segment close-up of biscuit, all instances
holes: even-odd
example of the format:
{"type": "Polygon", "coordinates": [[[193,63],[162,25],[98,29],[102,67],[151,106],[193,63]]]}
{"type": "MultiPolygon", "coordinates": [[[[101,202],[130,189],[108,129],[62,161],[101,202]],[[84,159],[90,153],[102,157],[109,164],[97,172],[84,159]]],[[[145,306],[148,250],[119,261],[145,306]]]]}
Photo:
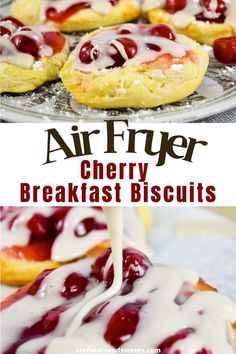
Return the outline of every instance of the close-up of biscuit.
{"type": "MultiPolygon", "coordinates": [[[[80,9],[76,11],[72,11],[72,14],[61,19],[57,20],[53,20],[52,17],[49,18],[43,15],[43,2],[40,0],[14,0],[11,9],[12,15],[16,17],[24,23],[34,25],[44,24],[55,27],[64,32],[83,31],[92,30],[104,26],[108,26],[128,22],[134,20],[140,16],[141,9],[137,2],[133,0],[118,0],[116,1],[104,0],[100,6],[80,9]]],[[[96,0],[97,4],[98,6],[100,0],[96,0]]]]}
{"type": "MultiPolygon", "coordinates": [[[[86,258],[96,258],[101,252],[110,247],[110,241],[106,239],[98,243],[94,238],[94,242],[91,242],[91,247],[89,247],[77,257],[70,256],[66,261],[61,257],[57,262],[54,258],[52,254],[50,258],[50,249],[54,247],[50,245],[50,232],[54,233],[54,230],[45,231],[45,236],[41,235],[41,238],[45,238],[46,241],[42,242],[38,241],[38,237],[31,229],[32,235],[32,242],[23,246],[19,246],[15,244],[10,244],[6,240],[7,246],[2,248],[0,254],[1,276],[1,282],[10,285],[18,286],[26,284],[34,280],[43,270],[55,268],[62,266],[64,264],[86,258]]],[[[140,224],[144,231],[140,230],[140,234],[144,237],[143,242],[146,242],[146,234],[150,227],[152,218],[150,209],[145,207],[139,207],[132,212],[128,210],[128,215],[133,218],[133,222],[137,224],[137,228],[140,224]]],[[[18,210],[14,211],[8,213],[6,219],[2,221],[2,237],[4,238],[7,226],[8,223],[17,216],[20,212],[24,215],[24,209],[18,210]]],[[[37,229],[46,220],[50,220],[49,218],[43,219],[36,210],[28,223],[36,225],[37,229]]],[[[55,218],[56,213],[60,214],[60,208],[50,208],[47,212],[51,214],[51,219],[55,218]]],[[[60,254],[65,246],[56,244],[60,254]]],[[[76,208],[74,211],[68,209],[68,217],[71,218],[71,214],[75,212],[76,208]]],[[[17,231],[12,230],[8,230],[9,237],[17,231]]],[[[34,212],[34,208],[30,208],[25,211],[28,212],[34,212]]],[[[27,226],[25,229],[25,234],[29,231],[27,226]]],[[[127,226],[128,231],[131,230],[131,226],[127,226]]],[[[69,251],[74,248],[69,246],[68,246],[69,251]]],[[[92,208],[90,215],[94,215],[92,208]]],[[[85,213],[88,213],[89,209],[88,207],[85,213]]],[[[77,213],[81,214],[79,208],[77,213]]],[[[80,242],[78,240],[78,247],[80,246],[80,242]]],[[[92,235],[90,236],[93,238],[96,236],[92,235]]],[[[102,229],[100,233],[104,233],[102,229]]],[[[74,214],[73,219],[76,217],[74,214]]]]}
{"type": "Polygon", "coordinates": [[[236,30],[236,24],[235,11],[233,1],[226,2],[222,1],[215,7],[211,2],[187,0],[179,1],[175,0],[171,1],[165,0],[161,1],[155,0],[145,0],[143,3],[143,11],[148,20],[153,24],[164,23],[173,26],[178,33],[183,34],[203,44],[212,45],[216,39],[232,36],[236,30]]]}
{"type": "Polygon", "coordinates": [[[32,91],[46,82],[57,79],[61,68],[66,60],[69,53],[69,46],[66,37],[57,30],[44,26],[39,27],[35,26],[28,27],[11,17],[8,17],[1,20],[0,24],[1,34],[1,45],[2,49],[0,59],[0,93],[5,92],[20,93],[32,91]]]}
{"type": "Polygon", "coordinates": [[[85,36],[72,53],[62,69],[60,75],[64,85],[80,104],[98,108],[122,108],[126,107],[141,108],[148,108],[179,101],[192,93],[202,82],[208,66],[208,54],[196,43],[185,37],[175,34],[172,29],[164,25],[157,27],[149,25],[128,25],[99,30],[85,36]],[[176,40],[163,37],[162,30],[172,37],[176,40]],[[156,33],[155,35],[151,35],[147,32],[156,33]],[[148,33],[145,39],[143,33],[148,33]],[[131,31],[128,35],[126,31],[131,31]]]}
{"type": "Polygon", "coordinates": [[[191,23],[186,26],[188,27],[181,28],[176,26],[173,20],[173,16],[166,11],[162,9],[154,9],[149,11],[147,15],[149,20],[151,24],[165,23],[170,25],[174,27],[178,33],[185,35],[193,39],[202,44],[212,45],[216,39],[226,37],[233,35],[233,30],[231,26],[227,24],[221,23],[223,24],[213,23],[205,23],[203,24],[199,22],[191,23]]]}

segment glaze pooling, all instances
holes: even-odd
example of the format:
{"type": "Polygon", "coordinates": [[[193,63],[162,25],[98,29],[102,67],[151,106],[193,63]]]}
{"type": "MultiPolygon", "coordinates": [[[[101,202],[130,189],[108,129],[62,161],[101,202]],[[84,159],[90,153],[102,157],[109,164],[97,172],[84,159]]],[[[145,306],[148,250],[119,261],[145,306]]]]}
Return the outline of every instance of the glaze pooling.
{"type": "Polygon", "coordinates": [[[53,29],[43,26],[24,26],[22,23],[22,27],[18,26],[14,23],[15,19],[14,18],[11,20],[4,20],[0,21],[0,27],[6,31],[3,31],[7,33],[0,37],[0,62],[12,64],[28,69],[32,68],[35,62],[36,62],[41,58],[47,57],[51,57],[54,53],[52,47],[46,44],[43,34],[50,32],[58,32],[57,30],[53,29]],[[32,44],[24,45],[24,50],[22,50],[16,45],[15,40],[17,38],[22,38],[26,41],[31,41],[32,44]],[[31,53],[29,49],[33,44],[34,52],[35,53],[31,53]]]}
{"type": "Polygon", "coordinates": [[[108,69],[116,67],[134,67],[146,63],[151,62],[164,55],[169,54],[173,57],[180,58],[186,56],[187,52],[193,50],[196,46],[194,42],[186,37],[175,33],[173,29],[168,26],[163,24],[154,26],[152,25],[145,25],[126,24],[110,29],[106,29],[93,35],[86,40],[82,41],[75,49],[75,61],[74,68],[86,72],[96,71],[104,69],[108,69]],[[160,33],[154,30],[159,27],[160,33]]]}
{"type": "Polygon", "coordinates": [[[109,299],[107,304],[96,318],[78,327],[75,334],[71,337],[65,336],[68,327],[74,317],[87,301],[104,292],[105,283],[98,283],[90,276],[92,261],[88,260],[83,260],[76,263],[65,266],[50,273],[41,283],[40,288],[35,296],[27,295],[7,308],[2,313],[3,333],[3,353],[7,353],[8,348],[16,341],[24,327],[30,327],[49,311],[63,305],[66,309],[60,313],[59,322],[55,329],[41,337],[28,340],[17,348],[17,354],[37,354],[39,350],[46,346],[46,354],[76,354],[79,348],[113,348],[104,338],[110,319],[118,310],[127,304],[139,301],[145,302],[139,312],[139,320],[135,331],[129,339],[122,344],[122,348],[158,348],[169,337],[187,328],[191,329],[186,338],[175,342],[171,348],[170,354],[178,350],[181,354],[198,353],[204,348],[213,354],[235,354],[235,333],[230,324],[236,320],[236,305],[229,299],[215,292],[201,292],[195,289],[189,296],[181,297],[180,305],[176,300],[182,289],[186,290],[186,283],[192,289],[198,281],[198,274],[189,269],[165,266],[151,266],[142,278],[135,280],[133,290],[125,295],[118,294],[109,299]],[[78,272],[89,279],[89,283],[84,294],[80,295],[69,301],[60,295],[65,279],[71,272],[78,272]]]}

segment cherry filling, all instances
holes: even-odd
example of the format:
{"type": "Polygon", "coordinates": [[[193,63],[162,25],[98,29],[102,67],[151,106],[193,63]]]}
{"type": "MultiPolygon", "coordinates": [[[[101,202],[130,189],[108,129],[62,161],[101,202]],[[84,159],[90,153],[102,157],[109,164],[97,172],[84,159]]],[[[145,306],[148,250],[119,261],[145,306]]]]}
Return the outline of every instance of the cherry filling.
{"type": "Polygon", "coordinates": [[[16,29],[17,29],[24,26],[25,25],[18,20],[10,16],[8,17],[3,18],[0,22],[0,36],[7,35],[11,35],[13,32],[9,29],[4,26],[1,26],[1,22],[3,21],[8,22],[8,23],[13,25],[15,28],[16,29]]]}
{"type": "MultiPolygon", "coordinates": [[[[202,21],[206,21],[216,23],[223,23],[225,19],[225,14],[227,10],[227,5],[224,0],[217,0],[217,7],[215,13],[216,11],[217,17],[215,18],[207,17],[204,12],[204,10],[202,13],[198,14],[195,16],[197,20],[202,21]]],[[[212,0],[200,0],[200,4],[203,8],[206,11],[211,12],[211,4],[212,0]]]]}
{"type": "MultiPolygon", "coordinates": [[[[224,23],[226,17],[225,14],[227,10],[227,5],[225,1],[226,0],[217,0],[217,7],[215,12],[216,12],[217,17],[215,18],[210,17],[206,15],[206,11],[211,12],[212,12],[211,8],[211,4],[212,0],[199,0],[199,2],[202,7],[204,11],[196,15],[195,16],[196,20],[201,21],[215,23],[224,23]]],[[[178,11],[180,11],[184,9],[187,5],[187,1],[192,1],[190,0],[166,0],[165,4],[164,9],[171,14],[175,14],[178,11]]]]}
{"type": "Polygon", "coordinates": [[[106,224],[98,222],[94,217],[89,217],[84,219],[76,226],[76,227],[74,231],[75,236],[78,237],[83,237],[88,235],[91,231],[98,230],[106,230],[107,228],[106,224]]]}
{"type": "MultiPolygon", "coordinates": [[[[114,40],[111,40],[106,46],[105,50],[100,52],[94,44],[92,39],[85,42],[81,47],[79,51],[79,57],[80,61],[84,64],[90,64],[94,62],[99,58],[104,55],[110,56],[113,60],[113,64],[106,67],[108,69],[118,67],[122,67],[126,61],[132,59],[137,55],[138,51],[138,45],[135,40],[131,38],[132,33],[131,29],[119,27],[114,30],[114,40]],[[122,45],[122,49],[120,48],[120,44],[122,45]]],[[[146,25],[142,25],[137,26],[138,33],[135,29],[135,35],[139,35],[141,39],[150,36],[157,37],[161,37],[165,38],[169,40],[175,41],[176,37],[172,29],[168,26],[164,24],[154,25],[156,26],[146,25]]],[[[159,52],[161,49],[159,46],[153,43],[146,43],[147,50],[151,50],[159,52]]],[[[104,37],[106,34],[104,32],[104,37]]]]}
{"type": "MultiPolygon", "coordinates": [[[[161,354],[170,354],[171,349],[177,341],[183,340],[191,334],[194,333],[194,329],[190,328],[186,328],[186,329],[181,330],[175,334],[166,339],[156,347],[161,350],[161,354]]],[[[179,354],[178,351],[173,354],[179,354]]]]}
{"type": "MultiPolygon", "coordinates": [[[[40,48],[41,44],[39,42],[36,38],[31,38],[28,36],[23,34],[22,31],[32,31],[32,35],[34,30],[33,28],[24,26],[21,22],[11,17],[6,17],[1,21],[6,21],[14,26],[14,30],[12,31],[1,25],[0,21],[0,36],[5,34],[9,35],[9,40],[14,44],[18,51],[32,55],[37,61],[40,57],[40,48]],[[22,33],[17,33],[18,29],[22,33]]],[[[52,49],[54,54],[60,52],[63,48],[65,44],[65,37],[56,31],[50,31],[46,32],[41,32],[44,39],[44,45],[50,46],[52,49]]],[[[4,48],[2,48],[2,54],[4,53],[4,48]]]]}
{"type": "Polygon", "coordinates": [[[232,36],[234,37],[223,38],[215,40],[213,47],[214,55],[217,60],[225,64],[236,64],[236,36],[232,36]]]}
{"type": "Polygon", "coordinates": [[[164,8],[166,11],[172,14],[176,13],[178,11],[182,10],[186,7],[187,3],[187,0],[166,0],[166,2],[164,8]]]}
{"type": "Polygon", "coordinates": [[[81,294],[85,291],[86,287],[88,284],[88,279],[78,273],[74,272],[75,273],[71,273],[66,279],[64,283],[64,287],[61,293],[61,296],[65,297],[66,299],[70,299],[75,297],[81,294]]]}
{"type": "MultiPolygon", "coordinates": [[[[123,249],[123,280],[127,283],[132,284],[137,279],[144,276],[147,270],[151,265],[151,263],[145,255],[138,251],[130,248],[123,249]]],[[[105,251],[97,258],[92,267],[92,275],[100,281],[105,281],[108,287],[112,284],[114,276],[113,264],[112,264],[105,275],[104,272],[107,261],[111,254],[111,248],[105,251]]]]}
{"type": "MultiPolygon", "coordinates": [[[[91,8],[91,4],[90,3],[85,1],[82,1],[69,7],[64,11],[57,11],[55,8],[51,7],[47,9],[46,14],[47,19],[52,21],[54,22],[61,23],[65,21],[68,18],[72,16],[78,12],[85,9],[91,8]]],[[[119,0],[110,0],[110,2],[112,5],[113,6],[117,5],[119,0]]]]}
{"type": "Polygon", "coordinates": [[[113,347],[118,348],[124,343],[130,339],[135,332],[137,325],[139,321],[139,313],[142,308],[146,303],[143,301],[138,301],[134,303],[129,303],[125,305],[113,314],[107,326],[106,331],[104,335],[105,340],[113,346],[113,347]]]}

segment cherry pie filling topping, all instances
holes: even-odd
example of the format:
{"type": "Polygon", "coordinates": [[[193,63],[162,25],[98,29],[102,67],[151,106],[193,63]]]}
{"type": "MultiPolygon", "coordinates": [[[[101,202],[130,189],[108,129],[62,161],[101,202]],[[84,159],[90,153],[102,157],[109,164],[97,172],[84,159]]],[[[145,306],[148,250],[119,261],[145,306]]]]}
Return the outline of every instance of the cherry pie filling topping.
{"type": "Polygon", "coordinates": [[[85,9],[92,9],[96,12],[102,15],[106,15],[110,10],[112,6],[116,6],[120,0],[103,0],[101,3],[101,0],[87,0],[83,1],[73,0],[64,1],[56,0],[47,0],[44,5],[43,12],[43,18],[50,20],[57,23],[61,23],[78,12],[85,9]]]}
{"type": "Polygon", "coordinates": [[[164,24],[155,25],[150,25],[142,24],[138,25],[134,24],[124,24],[113,28],[102,31],[94,35],[87,40],[81,42],[77,47],[77,54],[75,62],[75,68],[85,72],[123,67],[136,66],[147,63],[154,62],[160,57],[167,56],[180,59],[186,57],[190,51],[194,49],[195,45],[193,42],[180,35],[176,34],[172,28],[164,24]]]}
{"type": "MultiPolygon", "coordinates": [[[[130,248],[123,251],[123,282],[133,282],[133,289],[127,294],[123,294],[121,290],[118,294],[96,308],[90,313],[85,316],[82,324],[78,329],[75,336],[77,349],[81,343],[89,345],[99,337],[99,346],[106,348],[159,348],[162,354],[187,354],[192,345],[194,349],[190,353],[197,354],[213,354],[214,348],[221,347],[224,352],[233,352],[233,343],[228,341],[228,325],[234,322],[236,315],[236,305],[228,299],[214,292],[202,292],[193,287],[199,277],[195,273],[187,269],[152,265],[145,255],[130,248]],[[175,301],[179,297],[183,298],[184,293],[184,301],[175,301]],[[87,338],[87,343],[79,341],[87,338]]],[[[3,346],[3,354],[15,354],[17,349],[35,354],[48,353],[66,353],[66,342],[60,341],[57,347],[53,340],[60,336],[62,340],[69,326],[78,312],[79,304],[84,302],[85,296],[89,299],[93,290],[102,283],[107,287],[108,277],[112,277],[111,268],[104,267],[104,256],[109,261],[109,254],[105,253],[95,261],[85,260],[53,270],[43,272],[32,284],[4,301],[2,305],[3,326],[2,330],[3,346]],[[13,318],[11,332],[5,324],[13,318]],[[24,345],[24,350],[18,349],[24,345]]]]}
{"type": "Polygon", "coordinates": [[[1,37],[0,54],[0,60],[18,65],[24,67],[32,67],[33,63],[44,57],[49,57],[61,51],[65,44],[65,37],[58,31],[54,29],[49,29],[48,27],[38,26],[25,26],[17,20],[11,17],[6,17],[0,21],[0,33],[1,37]]]}
{"type": "MultiPolygon", "coordinates": [[[[51,254],[54,243],[59,236],[63,233],[69,222],[66,218],[71,218],[72,213],[76,214],[76,208],[66,207],[55,207],[53,208],[49,208],[47,212],[43,212],[43,210],[33,212],[29,210],[29,214],[27,215],[28,211],[23,208],[2,208],[2,218],[3,226],[6,230],[3,234],[10,234],[16,232],[16,234],[20,239],[22,230],[23,229],[25,240],[22,245],[16,244],[17,245],[11,244],[7,245],[7,240],[2,252],[10,257],[28,260],[42,261],[51,259],[51,254]]],[[[70,227],[71,237],[77,239],[85,239],[93,236],[92,231],[102,232],[107,231],[106,223],[98,219],[99,214],[103,214],[101,209],[86,208],[86,212],[92,216],[80,217],[80,211],[78,211],[77,219],[69,225],[70,227]]]]}

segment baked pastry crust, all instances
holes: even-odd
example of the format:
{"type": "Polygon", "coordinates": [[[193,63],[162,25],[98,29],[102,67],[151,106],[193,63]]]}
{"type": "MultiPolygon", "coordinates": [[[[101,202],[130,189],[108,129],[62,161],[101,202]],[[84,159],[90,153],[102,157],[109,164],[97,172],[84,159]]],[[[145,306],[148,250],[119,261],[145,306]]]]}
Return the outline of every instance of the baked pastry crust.
{"type": "MultiPolygon", "coordinates": [[[[134,67],[119,67],[105,70],[101,72],[95,71],[87,73],[73,69],[74,64],[77,53],[76,48],[72,53],[62,69],[60,75],[64,85],[68,91],[72,94],[79,103],[85,105],[96,108],[150,108],[165,104],[179,101],[184,98],[193,93],[196,88],[201,84],[207,69],[209,60],[207,53],[196,42],[196,48],[192,51],[190,55],[182,58],[173,58],[169,55],[164,55],[151,62],[142,64],[134,67]],[[174,64],[180,64],[183,65],[181,72],[170,70],[169,67],[174,64]],[[149,74],[154,70],[160,71],[164,73],[164,77],[156,77],[149,74]]],[[[81,40],[89,40],[89,38],[102,30],[101,29],[85,36],[81,40]]]]}
{"type": "MultiPolygon", "coordinates": [[[[110,12],[106,15],[99,14],[91,9],[86,9],[79,11],[71,16],[61,23],[54,22],[50,21],[46,21],[44,24],[53,26],[64,32],[83,31],[92,30],[101,27],[110,26],[114,24],[118,24],[123,23],[134,20],[139,17],[141,10],[140,6],[132,0],[120,0],[118,4],[112,7],[110,12]]],[[[34,25],[43,23],[40,19],[40,11],[42,4],[42,0],[15,0],[12,4],[11,11],[13,16],[19,19],[24,23],[34,25]]]]}
{"type": "Polygon", "coordinates": [[[61,52],[55,54],[50,57],[46,57],[39,59],[32,68],[26,68],[22,67],[12,64],[4,62],[0,62],[0,93],[4,92],[21,93],[33,90],[40,86],[45,82],[57,79],[61,68],[66,60],[69,52],[69,48],[67,42],[61,52]]]}
{"type": "Polygon", "coordinates": [[[178,33],[185,35],[195,40],[200,43],[209,45],[213,45],[214,41],[219,38],[228,37],[233,35],[233,31],[232,27],[224,23],[220,24],[216,23],[205,23],[201,26],[202,22],[190,23],[187,27],[183,28],[179,28],[175,26],[172,20],[173,15],[162,9],[157,8],[149,11],[147,13],[148,20],[153,24],[164,23],[173,26],[178,33]]]}
{"type": "MultiPolygon", "coordinates": [[[[51,260],[41,261],[32,261],[10,257],[8,253],[2,250],[0,254],[1,274],[1,282],[9,285],[18,286],[24,285],[34,280],[43,270],[57,268],[69,262],[64,263],[56,262],[51,260]]],[[[96,258],[101,252],[110,247],[110,242],[105,241],[91,249],[83,256],[73,261],[74,262],[80,259],[87,258],[96,258]]],[[[143,223],[144,227],[146,231],[150,228],[152,218],[150,209],[145,207],[138,207],[137,211],[143,223]]]]}

